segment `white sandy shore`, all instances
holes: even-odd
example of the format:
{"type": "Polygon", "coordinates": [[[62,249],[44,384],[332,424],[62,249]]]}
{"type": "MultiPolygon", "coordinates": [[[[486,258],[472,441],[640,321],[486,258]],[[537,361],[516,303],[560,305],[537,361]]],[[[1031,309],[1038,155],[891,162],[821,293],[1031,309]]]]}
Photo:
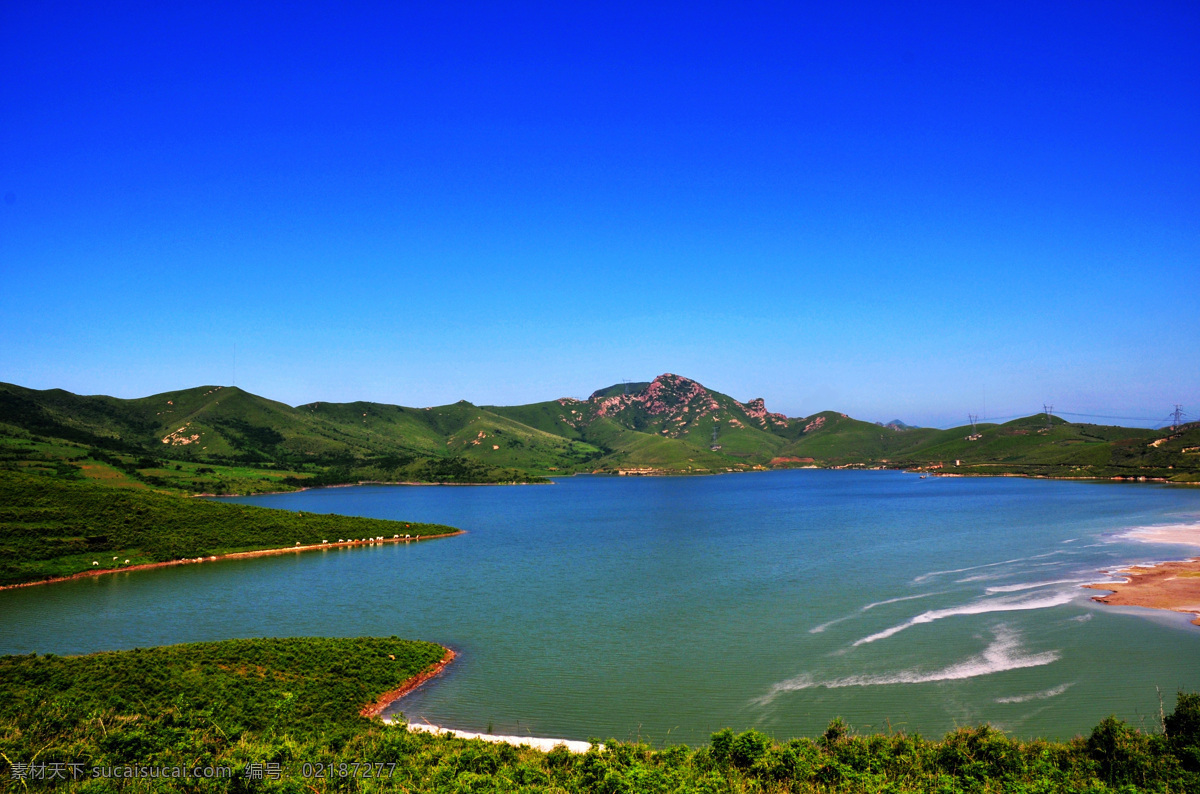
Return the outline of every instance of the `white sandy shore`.
{"type": "MultiPolygon", "coordinates": [[[[585,753],[593,747],[589,742],[550,738],[510,736],[478,733],[444,728],[426,723],[409,723],[407,727],[411,731],[417,731],[437,734],[442,733],[465,739],[477,739],[494,743],[505,743],[517,746],[528,746],[547,752],[562,744],[572,753],[585,753]]],[[[393,723],[391,719],[384,719],[388,723],[393,723]]]]}
{"type": "Polygon", "coordinates": [[[1176,524],[1153,527],[1143,527],[1130,530],[1126,536],[1132,539],[1144,542],[1200,546],[1200,524],[1176,524]]]}

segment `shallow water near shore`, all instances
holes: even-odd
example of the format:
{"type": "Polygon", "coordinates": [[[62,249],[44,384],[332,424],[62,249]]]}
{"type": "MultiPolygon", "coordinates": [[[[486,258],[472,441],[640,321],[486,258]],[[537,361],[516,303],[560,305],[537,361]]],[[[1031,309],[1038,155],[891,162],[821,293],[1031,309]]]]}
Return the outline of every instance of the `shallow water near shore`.
{"type": "Polygon", "coordinates": [[[986,720],[1016,735],[1070,738],[1112,713],[1152,730],[1158,728],[1158,686],[1170,710],[1176,689],[1200,690],[1200,631],[1183,614],[1095,605],[1080,584],[1105,578],[1100,570],[1196,554],[1195,547],[1143,543],[1126,534],[1133,527],[1200,524],[1200,489],[996,478],[924,479],[904,473],[804,470],[713,477],[641,478],[573,477],[542,487],[433,488],[365,486],[236,499],[261,506],[452,524],[467,535],[410,545],[385,545],[176,567],[0,592],[0,653],[74,653],[236,637],[393,635],[448,644],[460,653],[445,675],[397,703],[395,709],[419,720],[467,730],[576,739],[594,737],[699,744],[720,727],[760,728],[780,738],[820,733],[832,717],[842,716],[859,730],[902,730],[930,735],[986,720]]]}

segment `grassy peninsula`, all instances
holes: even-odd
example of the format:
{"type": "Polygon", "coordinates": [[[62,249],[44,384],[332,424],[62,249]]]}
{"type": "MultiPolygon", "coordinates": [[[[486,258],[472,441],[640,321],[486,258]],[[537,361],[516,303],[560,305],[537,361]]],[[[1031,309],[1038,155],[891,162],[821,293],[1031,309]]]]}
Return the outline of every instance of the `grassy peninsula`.
{"type": "MultiPolygon", "coordinates": [[[[758,731],[716,733],[707,747],[656,747],[610,740],[580,756],[416,733],[361,716],[362,707],[438,661],[445,651],[440,646],[391,638],[291,638],[224,641],[66,657],[33,655],[0,657],[0,777],[14,785],[13,770],[29,775],[29,764],[80,770],[129,766],[229,768],[231,777],[218,780],[100,779],[57,784],[89,791],[111,791],[680,792],[818,792],[822,791],[1061,792],[1195,791],[1200,785],[1200,695],[1182,693],[1164,721],[1165,732],[1143,733],[1112,717],[1103,721],[1087,735],[1068,742],[1014,739],[986,726],[958,729],[938,741],[900,733],[857,736],[842,720],[834,720],[822,737],[781,742],[758,731]],[[277,766],[279,778],[248,779],[252,764],[277,766]]],[[[22,780],[26,790],[50,789],[48,780],[22,780]]]]}
{"type": "Polygon", "coordinates": [[[269,549],[287,549],[353,539],[410,535],[420,537],[454,534],[460,530],[442,525],[295,512],[191,499],[139,489],[105,487],[88,481],[66,479],[52,475],[0,469],[0,587],[89,572],[127,568],[137,565],[269,549]]]}

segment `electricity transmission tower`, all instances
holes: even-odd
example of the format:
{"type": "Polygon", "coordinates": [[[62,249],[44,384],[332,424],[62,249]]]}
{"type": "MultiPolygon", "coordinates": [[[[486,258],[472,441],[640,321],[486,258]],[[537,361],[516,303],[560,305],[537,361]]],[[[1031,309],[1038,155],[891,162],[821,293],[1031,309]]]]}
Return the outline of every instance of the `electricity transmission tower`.
{"type": "Polygon", "coordinates": [[[1046,415],[1047,425],[1047,429],[1052,429],[1052,417],[1053,405],[1044,404],[1043,407],[1046,415]]]}
{"type": "Polygon", "coordinates": [[[1172,414],[1173,421],[1172,428],[1172,432],[1175,432],[1182,423],[1182,417],[1184,413],[1180,404],[1175,404],[1175,409],[1172,414]]]}

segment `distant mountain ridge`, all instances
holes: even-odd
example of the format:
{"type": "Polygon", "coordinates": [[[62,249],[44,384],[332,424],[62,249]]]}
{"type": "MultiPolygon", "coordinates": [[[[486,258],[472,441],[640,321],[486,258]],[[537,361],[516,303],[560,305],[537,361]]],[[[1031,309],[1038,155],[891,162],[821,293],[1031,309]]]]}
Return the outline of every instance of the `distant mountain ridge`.
{"type": "MultiPolygon", "coordinates": [[[[408,479],[483,482],[531,481],[546,475],[592,471],[706,473],[798,465],[930,468],[961,473],[1009,473],[1088,477],[1148,477],[1179,480],[1200,479],[1200,432],[1194,424],[1172,433],[1132,428],[1074,424],[1038,415],[1000,425],[980,424],[974,438],[967,428],[915,428],[897,419],[885,425],[857,420],[832,410],[794,419],[769,410],[761,398],[742,402],[680,375],[666,373],[648,382],[613,384],[582,400],[567,398],[516,406],[478,406],[466,401],[423,409],[369,402],[336,403],[316,402],[293,407],[233,387],[205,386],[129,400],[0,384],[0,440],[39,437],[123,457],[127,469],[140,459],[293,471],[292,483],[408,479]]],[[[173,468],[157,465],[167,480],[173,468]]]]}

